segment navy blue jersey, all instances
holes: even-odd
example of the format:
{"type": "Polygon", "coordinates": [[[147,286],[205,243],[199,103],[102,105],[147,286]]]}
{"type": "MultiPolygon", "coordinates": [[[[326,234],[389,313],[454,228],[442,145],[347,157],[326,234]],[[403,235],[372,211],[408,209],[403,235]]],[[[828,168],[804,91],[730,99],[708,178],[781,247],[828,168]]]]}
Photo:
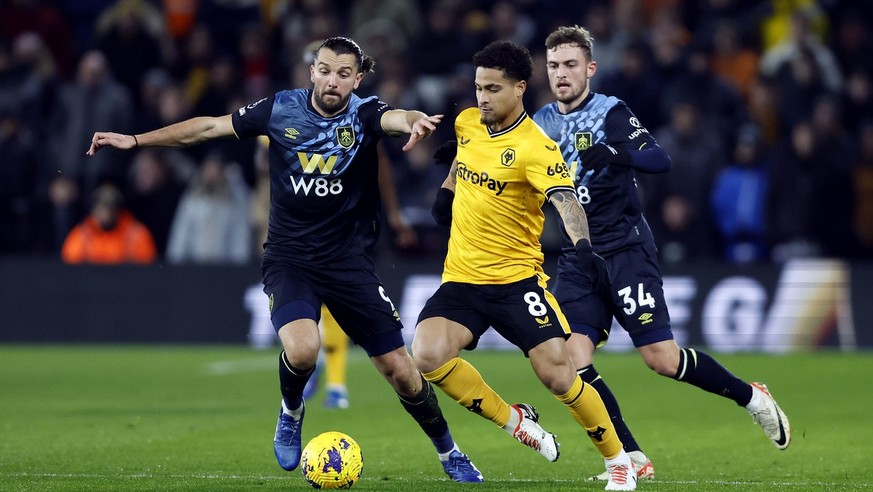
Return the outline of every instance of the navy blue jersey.
{"type": "Polygon", "coordinates": [[[352,94],[347,108],[338,115],[328,118],[322,116],[311,106],[311,89],[279,91],[274,95],[239,109],[232,114],[234,131],[239,138],[266,135],[270,140],[269,153],[271,206],[264,258],[307,263],[339,260],[364,253],[375,243],[381,206],[378,184],[377,142],[386,134],[381,125],[381,115],[392,108],[374,96],[363,99],[352,94]]]}
{"type": "MultiPolygon", "coordinates": [[[[577,197],[587,214],[593,249],[602,255],[613,253],[652,237],[646,230],[648,226],[643,218],[633,168],[615,165],[607,166],[596,173],[579,160],[580,152],[597,143],[606,143],[616,148],[639,150],[657,145],[656,141],[642,125],[621,99],[592,92],[578,107],[566,115],[559,112],[556,101],[545,106],[534,115],[534,120],[560,147],[565,161],[570,169],[576,188],[577,197]]],[[[575,255],[574,248],[565,232],[565,242],[564,253],[575,255]]]]}

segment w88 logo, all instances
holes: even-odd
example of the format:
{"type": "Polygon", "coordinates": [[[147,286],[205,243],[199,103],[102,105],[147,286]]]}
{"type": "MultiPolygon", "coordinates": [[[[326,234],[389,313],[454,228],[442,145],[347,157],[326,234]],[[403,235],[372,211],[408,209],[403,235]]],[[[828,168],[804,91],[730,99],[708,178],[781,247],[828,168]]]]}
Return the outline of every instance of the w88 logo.
{"type": "Polygon", "coordinates": [[[336,195],[341,194],[343,190],[342,181],[340,178],[330,179],[320,177],[314,178],[301,177],[298,181],[294,175],[290,176],[292,186],[295,194],[302,194],[308,197],[311,191],[314,196],[323,197],[329,195],[336,195]]]}

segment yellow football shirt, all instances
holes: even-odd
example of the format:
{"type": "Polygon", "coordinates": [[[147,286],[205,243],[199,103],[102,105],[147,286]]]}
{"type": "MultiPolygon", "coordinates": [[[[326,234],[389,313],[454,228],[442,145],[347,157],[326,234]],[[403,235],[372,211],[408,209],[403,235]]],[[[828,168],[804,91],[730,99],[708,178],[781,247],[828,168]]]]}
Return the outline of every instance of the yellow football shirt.
{"type": "Polygon", "coordinates": [[[546,197],[557,190],[574,190],[571,178],[558,147],[527,114],[522,114],[514,125],[493,134],[480,120],[478,108],[468,108],[459,115],[454,123],[458,143],[456,185],[448,252],[444,265],[443,282],[453,281],[475,284],[507,284],[528,278],[538,273],[547,279],[542,269],[543,256],[539,239],[543,231],[544,215],[541,208],[546,197]]]}

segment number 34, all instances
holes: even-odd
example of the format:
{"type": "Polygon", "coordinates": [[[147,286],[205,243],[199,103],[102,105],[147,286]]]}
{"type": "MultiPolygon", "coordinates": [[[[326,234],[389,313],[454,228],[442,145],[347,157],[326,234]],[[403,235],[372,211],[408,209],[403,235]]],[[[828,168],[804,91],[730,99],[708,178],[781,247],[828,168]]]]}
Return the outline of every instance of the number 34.
{"type": "Polygon", "coordinates": [[[625,307],[623,309],[626,314],[631,315],[637,310],[638,306],[647,306],[653,309],[655,308],[655,301],[651,294],[645,291],[642,283],[639,283],[637,287],[637,298],[636,302],[631,296],[632,292],[632,287],[630,286],[624,287],[616,292],[622,297],[622,301],[625,307]]]}

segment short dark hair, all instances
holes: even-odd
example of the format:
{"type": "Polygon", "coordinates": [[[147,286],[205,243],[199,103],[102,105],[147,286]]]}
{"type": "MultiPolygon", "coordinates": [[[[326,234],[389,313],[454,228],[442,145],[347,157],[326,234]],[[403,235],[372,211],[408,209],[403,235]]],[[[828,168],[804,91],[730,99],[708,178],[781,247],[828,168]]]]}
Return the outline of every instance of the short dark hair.
{"type": "Polygon", "coordinates": [[[503,71],[506,77],[513,80],[528,82],[532,75],[533,69],[533,63],[529,50],[523,46],[510,41],[495,41],[485,47],[473,56],[473,62],[475,67],[495,69],[503,71]]]}
{"type": "Polygon", "coordinates": [[[593,60],[593,38],[589,31],[582,27],[575,25],[573,26],[564,26],[560,27],[554,31],[546,38],[545,45],[548,50],[552,50],[559,46],[564,44],[577,45],[583,50],[589,60],[593,60]]]}
{"type": "Polygon", "coordinates": [[[358,71],[362,73],[368,73],[374,71],[375,62],[373,58],[364,54],[361,48],[356,42],[349,38],[338,36],[326,39],[314,52],[316,58],[322,48],[327,48],[339,55],[348,54],[354,55],[356,59],[358,71]]]}

